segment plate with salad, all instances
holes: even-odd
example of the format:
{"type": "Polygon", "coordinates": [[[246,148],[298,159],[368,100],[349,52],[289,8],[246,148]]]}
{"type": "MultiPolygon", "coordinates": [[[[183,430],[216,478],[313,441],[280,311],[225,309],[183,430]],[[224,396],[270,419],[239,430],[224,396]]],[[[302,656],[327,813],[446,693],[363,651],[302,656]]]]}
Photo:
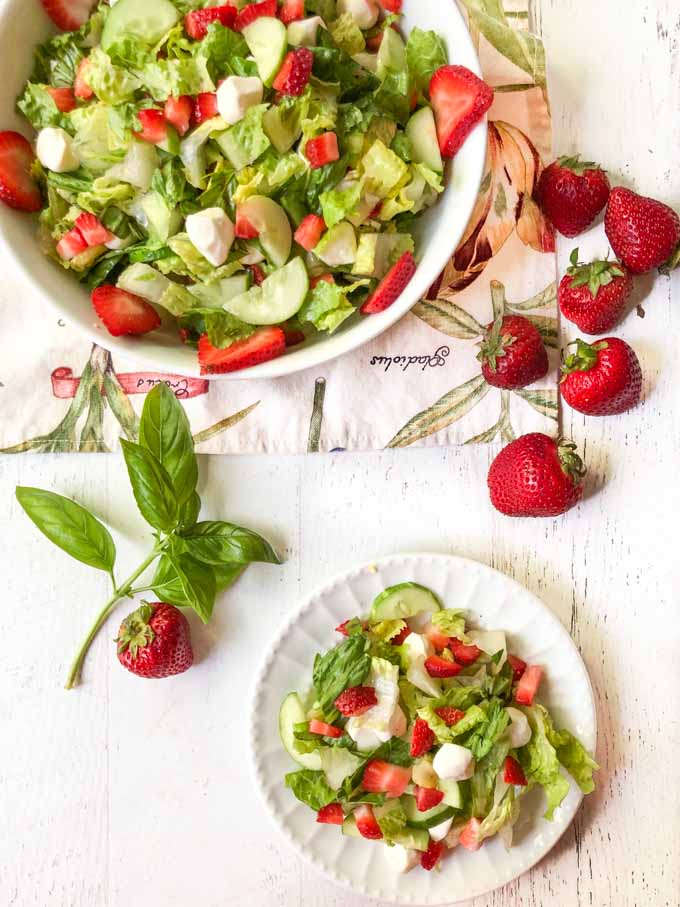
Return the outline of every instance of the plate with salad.
{"type": "MultiPolygon", "coordinates": [[[[16,107],[29,138],[10,128],[0,133],[0,199],[9,207],[37,215],[32,244],[47,260],[49,271],[27,252],[25,233],[14,235],[15,218],[3,232],[28,277],[101,342],[138,353],[176,371],[210,375],[273,376],[324,361],[375,336],[406,312],[435,280],[463,232],[481,179],[485,150],[484,119],[494,93],[483,80],[462,17],[453,3],[442,18],[439,3],[410,0],[236,0],[221,4],[182,0],[119,0],[91,4],[84,0],[41,0],[44,8],[64,31],[36,46],[31,72],[18,91],[16,107]]],[[[4,28],[3,52],[17,59],[4,28]]]]}
{"type": "Polygon", "coordinates": [[[306,601],[278,637],[261,670],[253,703],[252,746],[256,783],[280,828],[299,853],[334,879],[365,895],[401,903],[438,904],[468,900],[509,882],[541,860],[566,830],[584,797],[595,787],[596,716],[592,688],[583,662],[567,631],[543,603],[509,578],[481,564],[454,556],[413,554],[390,557],[341,576],[306,601]]]}

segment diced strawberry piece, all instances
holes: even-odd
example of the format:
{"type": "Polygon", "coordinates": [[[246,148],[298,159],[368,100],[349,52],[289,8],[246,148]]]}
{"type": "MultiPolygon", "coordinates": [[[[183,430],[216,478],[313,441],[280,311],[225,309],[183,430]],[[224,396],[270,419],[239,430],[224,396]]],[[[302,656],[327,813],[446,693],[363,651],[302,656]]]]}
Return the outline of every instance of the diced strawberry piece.
{"type": "Polygon", "coordinates": [[[405,626],[399,633],[390,640],[391,644],[397,646],[402,644],[409,635],[411,635],[412,631],[408,626],[405,626]]]}
{"type": "Polygon", "coordinates": [[[529,665],[524,672],[516,687],[515,696],[515,701],[521,705],[531,706],[543,676],[543,668],[536,665],[529,665]]]}
{"type": "Polygon", "coordinates": [[[373,314],[381,312],[390,307],[400,296],[416,272],[416,264],[411,252],[405,252],[383,279],[375,291],[368,299],[360,309],[363,314],[373,314]]]}
{"type": "Polygon", "coordinates": [[[377,793],[382,792],[386,793],[391,797],[398,797],[403,794],[411,779],[411,768],[400,766],[380,760],[372,760],[366,765],[362,781],[362,786],[364,790],[377,793]]]}
{"type": "Polygon", "coordinates": [[[59,241],[56,246],[57,253],[62,259],[67,261],[71,260],[83,252],[88,248],[88,244],[78,228],[74,227],[65,234],[59,241]]]}
{"type": "Polygon", "coordinates": [[[444,848],[444,842],[430,839],[427,851],[421,854],[421,867],[430,872],[437,864],[441,858],[444,848]]]}
{"type": "Polygon", "coordinates": [[[383,202],[379,201],[374,207],[369,214],[369,219],[377,219],[382,209],[383,202]]]}
{"type": "Polygon", "coordinates": [[[39,187],[30,174],[30,169],[35,159],[33,149],[25,137],[14,131],[2,131],[0,135],[0,200],[10,207],[29,212],[39,211],[42,207],[42,198],[39,187]]]}
{"type": "Polygon", "coordinates": [[[423,633],[430,642],[439,650],[443,650],[448,648],[452,639],[440,630],[433,624],[430,623],[424,628],[423,633]]]}
{"type": "Polygon", "coordinates": [[[332,274],[328,273],[311,278],[310,282],[310,286],[313,290],[317,286],[319,282],[324,281],[328,283],[334,284],[335,280],[332,274]]]}
{"type": "Polygon", "coordinates": [[[337,738],[342,737],[344,733],[342,729],[317,719],[312,719],[309,724],[309,731],[314,734],[328,737],[337,738]]]}
{"type": "Polygon", "coordinates": [[[413,728],[410,749],[410,755],[414,757],[418,757],[423,755],[431,749],[435,742],[435,735],[426,721],[421,718],[416,718],[413,728]]]}
{"type": "Polygon", "coordinates": [[[357,829],[364,838],[375,840],[383,838],[383,836],[370,804],[363,804],[354,811],[357,829]]]}
{"type": "Polygon", "coordinates": [[[213,347],[207,335],[201,335],[198,346],[198,356],[202,374],[218,374],[236,371],[273,359],[285,352],[285,334],[279,327],[269,326],[258,329],[248,338],[238,341],[223,349],[213,347]]]}
{"type": "Polygon", "coordinates": [[[507,784],[523,786],[527,786],[527,780],[521,765],[513,758],[509,756],[505,759],[504,770],[504,780],[507,784]]]}
{"type": "Polygon", "coordinates": [[[474,645],[465,645],[460,640],[454,638],[449,645],[456,661],[463,666],[468,666],[473,664],[477,661],[481,654],[481,650],[474,645]]]}
{"type": "Polygon", "coordinates": [[[309,214],[303,218],[294,235],[295,241],[307,251],[312,251],[318,243],[322,235],[326,229],[326,225],[323,217],[315,214],[309,214]]]}
{"type": "Polygon", "coordinates": [[[319,810],[317,814],[317,823],[325,824],[342,825],[344,820],[344,815],[342,807],[340,803],[331,803],[319,810]]]}
{"type": "Polygon", "coordinates": [[[255,285],[259,286],[263,283],[266,278],[265,272],[263,270],[258,264],[250,264],[252,265],[247,265],[247,269],[251,272],[255,285]]]}
{"type": "Polygon", "coordinates": [[[334,704],[338,711],[343,715],[347,717],[357,716],[363,714],[378,703],[375,688],[368,686],[356,686],[344,690],[336,699],[334,704]]]}
{"type": "Polygon", "coordinates": [[[77,105],[73,89],[69,87],[64,87],[56,88],[48,87],[47,91],[53,99],[59,111],[64,113],[69,112],[75,109],[77,105]]]}
{"type": "Polygon", "coordinates": [[[164,116],[167,122],[174,126],[178,133],[182,136],[189,130],[193,109],[193,103],[191,98],[185,94],[176,98],[170,96],[166,101],[164,109],[164,116]]]}
{"type": "Polygon", "coordinates": [[[111,335],[116,336],[145,334],[159,327],[161,323],[161,319],[153,307],[145,300],[133,294],[114,286],[105,285],[97,288],[93,291],[91,297],[93,306],[97,314],[111,335]]]}
{"type": "Polygon", "coordinates": [[[417,810],[423,812],[427,811],[438,805],[443,800],[444,792],[434,788],[421,787],[416,785],[414,789],[414,793],[417,810]]]}
{"type": "Polygon", "coordinates": [[[424,663],[426,670],[431,677],[440,678],[444,678],[453,677],[460,673],[462,666],[439,656],[435,655],[427,658],[424,663]]]}
{"type": "Polygon", "coordinates": [[[479,819],[472,817],[467,823],[463,829],[459,837],[459,844],[469,851],[475,851],[479,849],[482,842],[479,841],[479,833],[481,825],[479,819]]]}
{"type": "Polygon", "coordinates": [[[40,0],[45,11],[55,24],[64,31],[74,31],[80,28],[88,19],[96,0],[40,0]]]}
{"type": "Polygon", "coordinates": [[[201,40],[206,37],[210,25],[216,21],[229,28],[233,26],[237,15],[237,10],[235,6],[228,4],[220,6],[204,8],[193,10],[186,14],[184,21],[185,30],[190,37],[196,40],[201,40]]]}
{"type": "Polygon", "coordinates": [[[308,141],[305,148],[305,154],[310,164],[312,169],[319,168],[338,160],[340,156],[339,152],[337,136],[335,132],[328,132],[308,141]]]}
{"type": "Polygon", "coordinates": [[[194,100],[193,114],[192,121],[194,125],[199,125],[204,122],[218,116],[217,97],[216,93],[208,92],[198,93],[194,100]]]}
{"type": "Polygon", "coordinates": [[[314,57],[313,53],[308,47],[300,47],[288,53],[273,83],[273,89],[285,95],[298,96],[303,93],[310,79],[314,57]]]}
{"type": "Polygon", "coordinates": [[[513,679],[516,681],[520,679],[524,673],[528,664],[518,657],[508,653],[507,660],[513,672],[513,679]]]}
{"type": "Polygon", "coordinates": [[[431,102],[435,115],[438,138],[442,156],[452,159],[459,150],[474,127],[484,116],[492,104],[494,96],[493,89],[465,66],[446,65],[436,70],[432,77],[429,88],[431,102]]]}
{"type": "Polygon", "coordinates": [[[96,246],[110,242],[116,238],[114,234],[106,228],[96,216],[87,212],[82,212],[75,221],[75,227],[79,230],[88,246],[96,246]]]}
{"type": "Polygon", "coordinates": [[[73,88],[75,96],[83,100],[89,100],[94,96],[94,92],[90,87],[85,80],[86,76],[86,72],[90,65],[89,58],[83,58],[79,65],[76,75],[73,88]]]}
{"type": "Polygon", "coordinates": [[[140,131],[133,133],[136,138],[154,144],[159,144],[167,139],[168,127],[163,111],[156,108],[146,108],[138,111],[137,115],[142,127],[140,131]]]}
{"type": "Polygon", "coordinates": [[[379,49],[382,43],[384,36],[384,31],[381,31],[376,34],[366,39],[366,46],[368,51],[376,53],[379,49]]]}
{"type": "Polygon", "coordinates": [[[303,19],[305,14],[304,5],[304,0],[283,0],[283,1],[278,13],[279,18],[284,24],[303,19]]]}
{"type": "Polygon", "coordinates": [[[240,32],[257,19],[261,17],[276,17],[277,11],[277,0],[262,0],[262,2],[252,3],[246,6],[238,13],[233,26],[235,30],[240,32]]]}
{"type": "Polygon", "coordinates": [[[383,8],[389,12],[394,13],[401,13],[403,0],[378,0],[378,2],[383,8]]]}
{"type": "Polygon", "coordinates": [[[236,213],[235,228],[235,237],[243,239],[254,239],[259,236],[259,232],[250,222],[244,214],[243,214],[237,209],[236,213]]]}
{"type": "Polygon", "coordinates": [[[286,347],[289,348],[297,345],[305,341],[306,336],[302,330],[296,330],[284,329],[286,343],[286,347]]]}
{"type": "Polygon", "coordinates": [[[447,726],[453,726],[465,716],[465,712],[459,709],[449,706],[444,706],[435,709],[435,713],[444,721],[447,726]]]}

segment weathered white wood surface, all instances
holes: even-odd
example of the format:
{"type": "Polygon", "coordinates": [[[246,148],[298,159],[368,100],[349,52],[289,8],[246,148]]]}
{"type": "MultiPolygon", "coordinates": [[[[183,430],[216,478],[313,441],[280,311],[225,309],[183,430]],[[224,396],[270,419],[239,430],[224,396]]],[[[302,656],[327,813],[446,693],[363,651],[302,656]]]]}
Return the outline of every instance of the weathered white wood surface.
{"type": "MultiPolygon", "coordinates": [[[[619,332],[638,349],[647,376],[645,404],[630,415],[599,421],[566,414],[565,427],[586,448],[591,496],[579,509],[555,521],[509,522],[490,511],[483,482],[491,453],[483,449],[403,451],[361,456],[286,458],[213,458],[202,463],[202,488],[214,514],[228,514],[269,534],[288,555],[286,566],[253,568],[226,597],[209,629],[193,626],[199,663],[188,675],[158,684],[138,682],[119,668],[114,655],[115,622],[101,635],[87,663],[84,687],[66,694],[61,685],[72,652],[105,595],[105,579],[52,550],[19,513],[11,495],[17,482],[56,489],[88,502],[113,526],[125,554],[142,553],[143,535],[117,456],[89,455],[0,459],[1,564],[6,589],[0,613],[0,904],[11,907],[356,907],[367,903],[326,882],[296,858],[266,816],[250,778],[246,734],[249,697],[259,656],[301,594],[337,571],[373,556],[405,549],[458,552],[505,570],[544,599],[572,631],[590,670],[599,703],[601,784],[553,854],[515,884],[475,903],[475,907],[659,907],[680,905],[680,857],[677,834],[680,811],[680,568],[676,527],[680,504],[680,274],[669,280],[639,282],[646,319],[631,315],[619,332]]],[[[676,0],[539,0],[535,18],[548,43],[557,150],[581,150],[635,188],[680,204],[680,11],[676,0]]],[[[606,251],[600,226],[580,246],[606,251]]]]}

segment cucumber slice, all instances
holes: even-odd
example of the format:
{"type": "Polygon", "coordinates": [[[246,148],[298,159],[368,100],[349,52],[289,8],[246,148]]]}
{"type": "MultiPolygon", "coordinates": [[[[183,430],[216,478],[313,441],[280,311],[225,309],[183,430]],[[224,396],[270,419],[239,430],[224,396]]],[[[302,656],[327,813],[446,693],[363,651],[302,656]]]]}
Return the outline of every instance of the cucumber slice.
{"type": "Polygon", "coordinates": [[[458,810],[463,809],[463,798],[461,786],[457,781],[453,781],[440,779],[438,783],[439,788],[444,792],[444,797],[441,804],[446,804],[458,810]]]}
{"type": "Polygon", "coordinates": [[[434,612],[441,609],[441,602],[434,592],[421,585],[411,582],[406,582],[388,588],[378,595],[371,606],[370,620],[383,620],[406,619],[424,611],[434,612]]]}
{"type": "Polygon", "coordinates": [[[377,73],[380,78],[384,77],[387,71],[403,72],[407,69],[406,50],[404,42],[395,30],[391,28],[386,28],[383,32],[383,38],[377,56],[377,73]]]}
{"type": "Polygon", "coordinates": [[[309,282],[307,270],[302,259],[297,257],[265,279],[261,286],[254,286],[245,293],[235,297],[224,303],[224,309],[241,320],[254,325],[268,325],[282,323],[295,315],[302,306],[309,288],[309,282]]]}
{"type": "Polygon", "coordinates": [[[292,232],[289,220],[283,208],[269,197],[256,195],[249,198],[239,206],[239,211],[259,233],[258,239],[266,256],[275,266],[280,267],[287,262],[292,246],[292,232]]]}
{"type": "Polygon", "coordinates": [[[437,172],[442,172],[443,164],[438,141],[433,111],[428,107],[424,107],[415,112],[407,124],[405,132],[411,143],[415,162],[424,164],[437,172]]]}
{"type": "Polygon", "coordinates": [[[299,112],[294,108],[283,113],[278,106],[273,105],[263,115],[262,123],[265,134],[277,151],[283,154],[289,151],[302,132],[299,112]]]}
{"type": "Polygon", "coordinates": [[[399,844],[408,849],[417,850],[423,852],[428,850],[430,838],[429,834],[426,829],[422,829],[405,827],[398,833],[391,837],[395,844],[399,844]]]}
{"type": "Polygon", "coordinates": [[[221,309],[228,300],[247,292],[250,282],[249,274],[238,274],[212,284],[198,284],[188,287],[189,292],[196,296],[202,306],[210,308],[221,309]]]}
{"type": "Polygon", "coordinates": [[[132,264],[121,273],[117,281],[117,286],[124,290],[154,303],[160,303],[164,294],[171,284],[169,279],[148,264],[139,262],[132,264]]]}
{"type": "Polygon", "coordinates": [[[312,770],[321,770],[321,759],[318,752],[299,754],[294,747],[294,725],[306,721],[306,713],[298,693],[290,693],[284,700],[281,706],[279,714],[279,732],[283,745],[293,760],[305,768],[312,770]]]}
{"type": "Polygon", "coordinates": [[[347,816],[343,822],[341,830],[343,835],[359,838],[362,837],[357,827],[355,816],[352,814],[347,816]]]}
{"type": "Polygon", "coordinates": [[[251,24],[244,28],[242,34],[257,64],[259,75],[265,85],[271,86],[276,75],[281,67],[287,48],[288,41],[286,26],[276,18],[270,17],[260,17],[251,24]]]}
{"type": "Polygon", "coordinates": [[[453,807],[443,802],[431,809],[426,811],[418,811],[415,797],[407,795],[403,795],[401,800],[407,820],[408,825],[414,828],[421,829],[427,829],[436,826],[454,815],[455,811],[453,807]]]}
{"type": "Polygon", "coordinates": [[[131,38],[148,45],[156,44],[179,20],[179,14],[175,6],[168,0],[119,0],[110,10],[102,32],[101,45],[105,52],[122,38],[131,38]]]}

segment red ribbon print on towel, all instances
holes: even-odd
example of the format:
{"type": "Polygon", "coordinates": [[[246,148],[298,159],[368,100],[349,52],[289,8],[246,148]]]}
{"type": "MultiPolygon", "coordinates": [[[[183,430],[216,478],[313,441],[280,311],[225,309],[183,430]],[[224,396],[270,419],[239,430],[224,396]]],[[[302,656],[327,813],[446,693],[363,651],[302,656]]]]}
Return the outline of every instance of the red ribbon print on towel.
{"type": "MultiPolygon", "coordinates": [[[[178,399],[187,399],[206,394],[209,390],[209,384],[207,380],[163,373],[139,372],[117,374],[118,381],[126,394],[145,394],[149,392],[157,385],[162,382],[170,388],[178,399]]],[[[74,377],[72,369],[65,367],[58,367],[52,373],[51,377],[53,393],[55,397],[62,399],[74,397],[80,383],[80,378],[74,377]]]]}

